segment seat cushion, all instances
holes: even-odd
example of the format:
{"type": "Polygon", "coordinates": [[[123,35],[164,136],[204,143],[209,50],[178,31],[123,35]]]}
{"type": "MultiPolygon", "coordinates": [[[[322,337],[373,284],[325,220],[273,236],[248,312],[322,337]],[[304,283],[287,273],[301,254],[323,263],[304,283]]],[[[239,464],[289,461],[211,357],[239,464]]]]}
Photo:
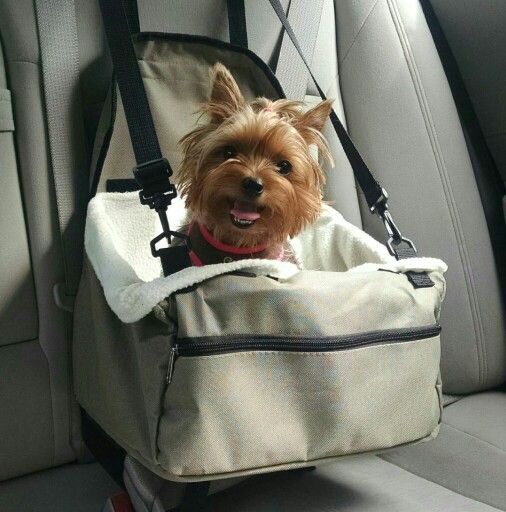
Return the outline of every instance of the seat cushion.
{"type": "Polygon", "coordinates": [[[233,510],[237,512],[307,512],[330,511],[349,512],[451,512],[492,511],[497,509],[460,495],[401,469],[375,456],[366,455],[350,458],[320,467],[312,471],[273,474],[251,479],[211,498],[211,509],[216,512],[233,510]]]}
{"type": "Polygon", "coordinates": [[[118,494],[121,490],[97,462],[87,464],[70,464],[25,476],[0,483],[0,511],[7,512],[99,512],[109,496],[118,494]]]}
{"type": "Polygon", "coordinates": [[[444,411],[443,422],[438,438],[432,442],[396,450],[383,455],[385,459],[413,473],[461,494],[496,507],[501,510],[506,510],[506,392],[488,392],[466,397],[446,407],[444,411]]]}

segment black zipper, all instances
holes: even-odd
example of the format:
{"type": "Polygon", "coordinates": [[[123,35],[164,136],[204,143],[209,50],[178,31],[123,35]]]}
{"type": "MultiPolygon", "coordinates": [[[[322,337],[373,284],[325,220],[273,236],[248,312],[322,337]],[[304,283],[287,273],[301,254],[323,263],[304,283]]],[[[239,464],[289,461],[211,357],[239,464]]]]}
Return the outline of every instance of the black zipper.
{"type": "Polygon", "coordinates": [[[248,351],[276,351],[299,352],[321,352],[347,350],[376,344],[408,342],[436,336],[441,332],[441,325],[435,325],[374,331],[340,336],[324,337],[318,339],[305,337],[294,337],[250,336],[232,335],[221,337],[215,336],[196,338],[186,338],[180,339],[171,350],[167,376],[167,383],[171,381],[175,361],[177,357],[189,357],[210,356],[219,354],[248,351]]]}

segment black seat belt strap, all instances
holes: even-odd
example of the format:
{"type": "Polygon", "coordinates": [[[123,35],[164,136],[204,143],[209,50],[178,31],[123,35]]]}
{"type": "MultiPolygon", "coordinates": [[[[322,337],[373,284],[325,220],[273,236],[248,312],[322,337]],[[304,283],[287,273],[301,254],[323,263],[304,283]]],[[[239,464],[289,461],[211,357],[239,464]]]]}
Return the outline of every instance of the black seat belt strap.
{"type": "Polygon", "coordinates": [[[229,39],[231,44],[243,47],[248,49],[247,27],[246,22],[245,5],[244,0],[227,0],[227,5],[229,28],[229,39]]]}

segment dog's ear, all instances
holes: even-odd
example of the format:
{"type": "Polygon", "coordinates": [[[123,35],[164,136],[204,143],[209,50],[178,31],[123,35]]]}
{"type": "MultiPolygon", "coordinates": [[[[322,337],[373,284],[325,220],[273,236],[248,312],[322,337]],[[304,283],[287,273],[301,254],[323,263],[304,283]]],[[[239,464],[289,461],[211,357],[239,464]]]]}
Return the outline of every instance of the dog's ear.
{"type": "Polygon", "coordinates": [[[236,82],[227,68],[222,64],[217,62],[211,70],[211,92],[209,101],[206,106],[206,110],[213,122],[220,122],[229,117],[242,107],[245,102],[244,98],[236,82]]]}
{"type": "Polygon", "coordinates": [[[299,130],[312,129],[321,132],[328,118],[332,108],[333,99],[326,99],[310,109],[303,113],[297,121],[296,126],[299,130]]]}
{"type": "Polygon", "coordinates": [[[317,146],[321,157],[329,162],[333,167],[333,160],[326,140],[321,132],[331,112],[333,100],[326,99],[304,113],[295,121],[294,126],[306,142],[308,144],[317,146]]]}

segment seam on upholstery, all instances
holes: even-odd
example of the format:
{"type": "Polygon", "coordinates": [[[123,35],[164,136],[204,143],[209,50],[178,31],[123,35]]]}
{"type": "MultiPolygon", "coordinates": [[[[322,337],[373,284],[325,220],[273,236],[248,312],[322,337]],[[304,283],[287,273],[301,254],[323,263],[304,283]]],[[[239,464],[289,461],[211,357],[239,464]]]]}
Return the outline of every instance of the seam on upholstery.
{"type": "Polygon", "coordinates": [[[351,50],[354,46],[359,36],[377,5],[379,2],[379,0],[376,0],[371,7],[369,11],[355,35],[348,48],[345,52],[341,62],[338,58],[338,66],[343,65],[351,50]]]}
{"type": "Polygon", "coordinates": [[[440,177],[454,231],[458,242],[457,246],[463,269],[476,339],[476,350],[478,358],[478,384],[483,385],[487,379],[487,369],[486,352],[482,322],[477,294],[464,232],[458,210],[457,202],[453,194],[451,183],[430,108],[411,47],[395,0],[387,0],[391,16],[399,38],[412,80],[431,145],[440,177]]]}
{"type": "Polygon", "coordinates": [[[9,63],[19,63],[32,64],[38,66],[39,66],[39,61],[34,61],[19,59],[7,59],[5,60],[9,63]]]}
{"type": "Polygon", "coordinates": [[[475,435],[468,432],[452,425],[443,422],[444,426],[454,430],[479,441],[504,453],[506,453],[506,449],[502,447],[496,445],[475,435]]]}

